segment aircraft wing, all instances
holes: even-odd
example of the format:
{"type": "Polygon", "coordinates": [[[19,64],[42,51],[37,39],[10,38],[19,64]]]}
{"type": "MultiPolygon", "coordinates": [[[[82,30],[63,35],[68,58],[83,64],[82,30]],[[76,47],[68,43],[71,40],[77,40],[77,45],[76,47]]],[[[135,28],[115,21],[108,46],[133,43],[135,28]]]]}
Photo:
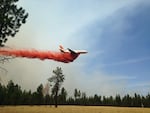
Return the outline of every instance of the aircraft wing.
{"type": "Polygon", "coordinates": [[[78,54],[76,52],[68,48],[67,48],[70,52],[72,54],[78,54]]]}

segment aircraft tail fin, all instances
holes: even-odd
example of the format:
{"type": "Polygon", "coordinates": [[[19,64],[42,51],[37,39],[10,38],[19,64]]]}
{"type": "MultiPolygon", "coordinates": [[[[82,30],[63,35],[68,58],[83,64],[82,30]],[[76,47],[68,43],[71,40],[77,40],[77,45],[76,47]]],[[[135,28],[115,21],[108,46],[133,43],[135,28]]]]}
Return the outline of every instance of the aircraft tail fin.
{"type": "Polygon", "coordinates": [[[59,45],[59,49],[61,52],[65,52],[63,46],[61,45],[59,45]]]}
{"type": "Polygon", "coordinates": [[[60,50],[61,49],[64,49],[62,45],[59,45],[60,50]]]}

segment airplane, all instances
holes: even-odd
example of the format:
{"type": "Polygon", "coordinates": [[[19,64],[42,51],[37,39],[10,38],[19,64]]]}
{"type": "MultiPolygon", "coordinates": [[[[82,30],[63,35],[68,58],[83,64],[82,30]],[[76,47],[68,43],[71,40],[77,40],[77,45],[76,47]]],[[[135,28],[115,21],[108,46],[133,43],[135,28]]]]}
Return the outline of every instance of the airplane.
{"type": "Polygon", "coordinates": [[[66,60],[65,61],[66,63],[74,61],[80,54],[85,54],[88,52],[84,50],[73,50],[69,48],[65,49],[64,50],[63,45],[62,47],[60,44],[59,49],[65,58],[66,60]]]}
{"type": "Polygon", "coordinates": [[[4,49],[6,48],[2,49],[0,47],[0,55],[10,56],[17,57],[35,58],[39,58],[41,60],[50,59],[61,62],[67,63],[72,62],[81,54],[85,54],[88,52],[84,50],[76,50],[68,49],[70,48],[64,49],[60,44],[59,48],[60,52],[46,51],[30,50],[22,50],[18,49],[20,50],[12,49],[14,50],[10,49],[4,49]]]}

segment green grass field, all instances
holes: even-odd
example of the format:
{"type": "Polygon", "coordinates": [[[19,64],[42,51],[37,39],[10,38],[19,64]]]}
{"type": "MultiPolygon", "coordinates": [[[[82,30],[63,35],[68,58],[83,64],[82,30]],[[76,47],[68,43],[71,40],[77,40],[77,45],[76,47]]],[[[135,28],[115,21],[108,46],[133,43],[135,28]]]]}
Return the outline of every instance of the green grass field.
{"type": "Polygon", "coordinates": [[[111,107],[95,106],[58,106],[58,108],[47,106],[1,106],[0,109],[0,113],[150,113],[150,108],[136,108],[120,107],[111,107]]]}

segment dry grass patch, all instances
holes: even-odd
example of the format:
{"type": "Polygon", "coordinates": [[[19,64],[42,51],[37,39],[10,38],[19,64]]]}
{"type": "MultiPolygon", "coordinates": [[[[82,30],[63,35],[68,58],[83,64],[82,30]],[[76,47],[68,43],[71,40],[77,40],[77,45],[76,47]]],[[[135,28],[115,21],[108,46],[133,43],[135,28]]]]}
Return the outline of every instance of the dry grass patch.
{"type": "Polygon", "coordinates": [[[58,108],[47,106],[2,106],[4,107],[0,107],[0,113],[150,113],[150,108],[135,108],[119,107],[112,107],[96,106],[58,106],[58,108]]]}

